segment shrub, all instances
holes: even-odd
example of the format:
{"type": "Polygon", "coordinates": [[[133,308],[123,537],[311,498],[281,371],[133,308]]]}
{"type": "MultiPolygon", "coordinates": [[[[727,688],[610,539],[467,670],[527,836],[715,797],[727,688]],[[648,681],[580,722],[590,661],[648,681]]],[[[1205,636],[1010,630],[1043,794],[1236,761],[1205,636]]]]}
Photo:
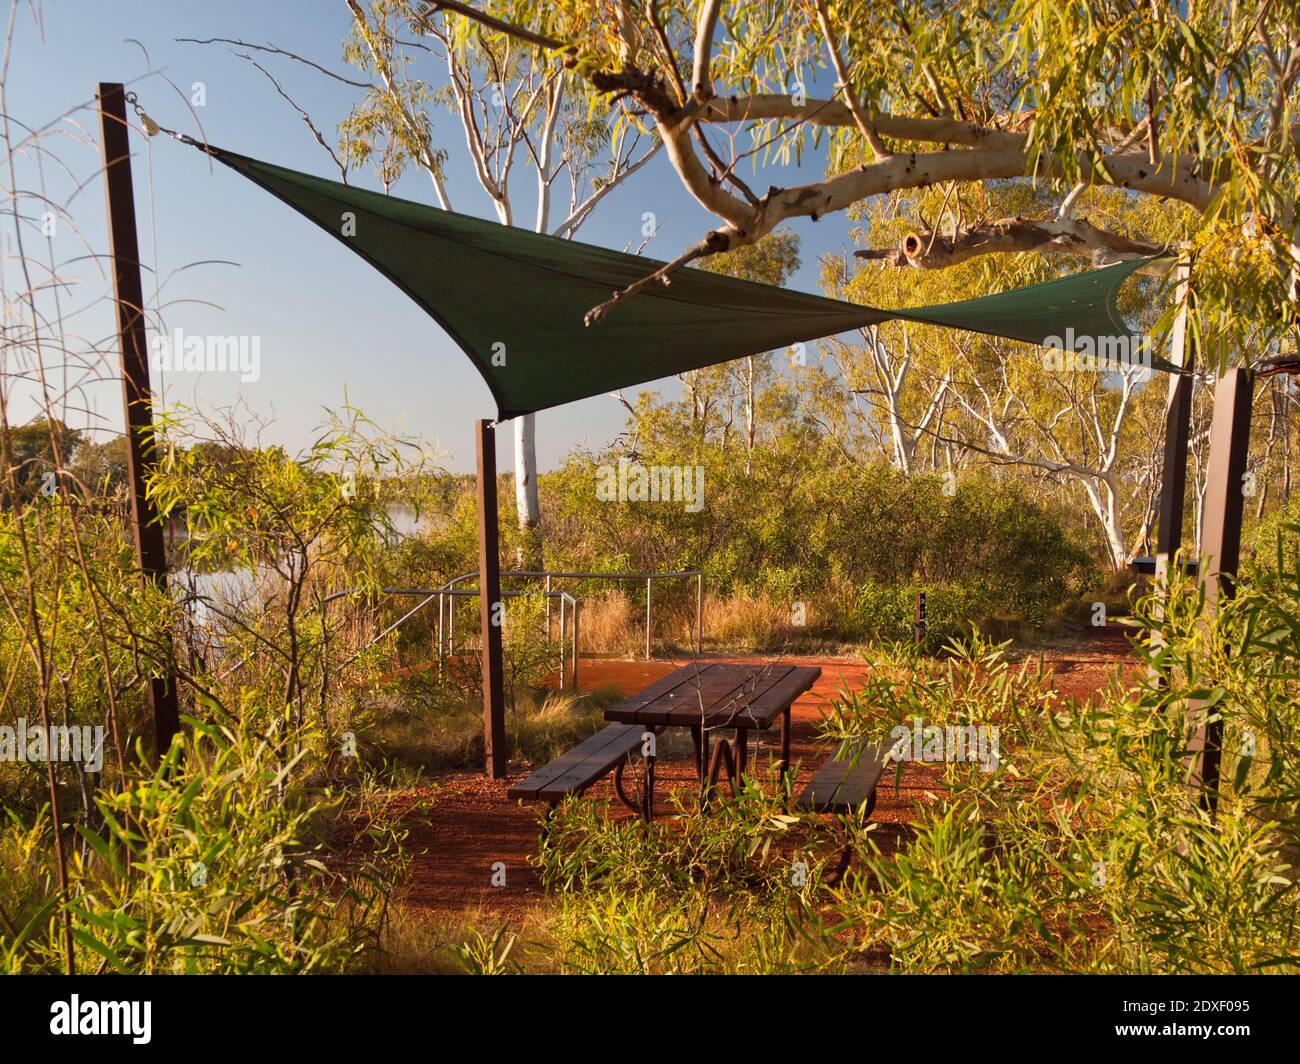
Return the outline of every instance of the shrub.
{"type": "Polygon", "coordinates": [[[783,813],[784,801],[749,780],[736,799],[717,802],[706,816],[679,804],[676,818],[656,821],[649,830],[637,820],[614,820],[589,801],[567,801],[553,822],[537,857],[545,885],[563,898],[559,910],[546,926],[545,951],[550,962],[565,973],[685,974],[819,971],[833,968],[835,951],[823,936],[812,903],[820,888],[822,866],[801,848],[791,855],[792,831],[801,819],[783,813]],[[795,860],[802,861],[803,875],[791,875],[795,860]]]}
{"type": "MultiPolygon", "coordinates": [[[[704,568],[710,594],[735,604],[706,629],[726,644],[764,647],[772,641],[815,634],[787,630],[794,602],[818,603],[819,635],[846,638],[910,638],[913,592],[927,590],[938,643],[987,618],[1011,618],[1030,624],[1043,624],[1054,606],[1089,583],[1095,574],[1086,552],[1069,539],[1058,519],[1030,499],[1017,481],[968,476],[950,496],[937,476],[904,476],[886,465],[849,466],[825,444],[781,438],[755,453],[751,476],[726,448],[704,443],[690,456],[668,450],[638,456],[646,464],[700,463],[705,469],[705,506],[694,514],[675,504],[600,504],[593,489],[598,464],[618,461],[618,454],[573,454],[563,468],[542,478],[548,562],[553,567],[602,570],[704,568]],[[740,610],[744,602],[763,603],[762,609],[740,610]]],[[[658,605],[670,608],[684,604],[693,589],[662,584],[655,590],[658,605]]]]}
{"type": "MultiPolygon", "coordinates": [[[[345,810],[340,794],[293,783],[294,773],[309,755],[311,735],[285,735],[274,741],[246,724],[221,727],[189,719],[187,732],[153,774],[119,791],[103,790],[95,796],[98,826],[82,825],[76,830],[84,846],[72,854],[68,900],[64,903],[45,878],[44,898],[29,893],[18,913],[28,924],[27,934],[6,943],[11,969],[56,967],[60,953],[58,907],[67,904],[80,969],[131,973],[345,972],[374,941],[388,892],[402,872],[401,833],[373,817],[346,875],[330,869],[322,832],[345,810]]],[[[33,834],[13,823],[4,844],[11,849],[33,834]]],[[[48,842],[48,820],[38,830],[43,842],[48,842]]]]}
{"type": "Polygon", "coordinates": [[[963,662],[896,658],[871,690],[842,701],[827,726],[831,733],[877,735],[892,720],[918,716],[929,722],[977,721],[1001,728],[1001,764],[989,774],[958,763],[945,766],[945,799],[920,808],[915,837],[904,855],[884,855],[865,837],[858,850],[871,876],[855,878],[836,905],[859,950],[903,971],[1103,971],[1147,973],[1295,971],[1300,902],[1289,855],[1295,852],[1300,774],[1296,742],[1300,716],[1300,558],[1285,556],[1277,572],[1256,570],[1209,623],[1197,588],[1177,583],[1158,614],[1152,596],[1137,603],[1137,618],[1160,642],[1141,653],[1154,678],[1129,687],[1115,680],[1099,704],[1057,700],[1048,680],[1012,670],[992,646],[963,662]],[[1189,743],[1205,721],[1222,726],[1222,776],[1212,814],[1189,768],[1189,743]]]}

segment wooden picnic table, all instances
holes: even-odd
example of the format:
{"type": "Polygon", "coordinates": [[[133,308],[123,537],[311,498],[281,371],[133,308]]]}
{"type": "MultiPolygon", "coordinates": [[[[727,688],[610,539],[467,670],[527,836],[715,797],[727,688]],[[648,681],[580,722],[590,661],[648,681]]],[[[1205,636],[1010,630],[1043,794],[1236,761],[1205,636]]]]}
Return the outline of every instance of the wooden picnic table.
{"type": "MultiPolygon", "coordinates": [[[[788,771],[790,760],[790,718],[792,701],[812,687],[822,669],[778,663],[734,664],[696,663],[681,667],[604,712],[609,721],[639,725],[652,734],[665,727],[687,727],[691,732],[703,801],[725,768],[734,793],[746,766],[748,732],[768,729],[779,720],[781,731],[781,772],[788,771]],[[731,742],[719,735],[710,757],[711,733],[734,728],[735,736],[731,742]]],[[[647,789],[652,787],[652,766],[647,775],[647,789]]]]}

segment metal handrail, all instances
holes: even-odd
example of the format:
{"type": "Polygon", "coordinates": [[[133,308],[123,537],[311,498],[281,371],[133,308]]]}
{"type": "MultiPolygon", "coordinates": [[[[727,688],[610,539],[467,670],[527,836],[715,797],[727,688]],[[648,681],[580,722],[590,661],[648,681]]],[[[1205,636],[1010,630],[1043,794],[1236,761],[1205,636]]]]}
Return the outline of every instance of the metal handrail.
{"type": "MultiPolygon", "coordinates": [[[[627,573],[553,571],[510,570],[501,572],[500,577],[545,578],[547,595],[551,593],[553,579],[646,580],[646,610],[645,660],[651,660],[653,623],[653,581],[659,579],[696,577],[696,655],[702,655],[703,571],[696,569],[677,572],[649,572],[627,573]]],[[[450,588],[467,579],[477,578],[479,572],[473,571],[454,578],[444,586],[450,588]]],[[[549,641],[550,629],[550,606],[548,597],[547,604],[547,635],[549,641]]],[[[450,638],[454,641],[454,615],[450,623],[450,638]]],[[[561,631],[563,631],[564,617],[561,613],[561,631]]]]}
{"type": "MultiPolygon", "coordinates": [[[[570,678],[569,685],[576,691],[578,683],[578,599],[567,592],[560,591],[528,592],[524,591],[505,591],[500,594],[503,599],[541,595],[545,598],[548,606],[547,641],[550,642],[549,619],[550,598],[559,598],[561,608],[560,637],[560,690],[565,688],[565,671],[564,608],[567,602],[570,609],[571,631],[569,654],[570,678]]],[[[450,656],[454,650],[454,611],[453,606],[455,597],[474,597],[480,594],[479,589],[465,589],[445,587],[436,592],[439,598],[438,655],[440,675],[444,656],[450,656]],[[448,633],[444,651],[444,634],[443,625],[444,601],[447,616],[451,621],[452,628],[448,633]]]]}
{"type": "MultiPolygon", "coordinates": [[[[479,593],[478,589],[459,589],[448,585],[438,588],[411,588],[383,587],[378,589],[360,588],[348,589],[330,594],[322,600],[323,608],[338,599],[377,591],[384,595],[418,595],[423,597],[414,607],[342,662],[339,667],[344,667],[398,628],[437,597],[439,603],[438,640],[438,667],[441,676],[444,655],[443,614],[445,599],[452,597],[476,597],[479,593]]],[[[578,682],[578,601],[569,592],[548,590],[544,592],[503,592],[502,598],[527,597],[531,594],[541,594],[547,599],[548,613],[548,628],[547,637],[549,642],[549,599],[558,597],[561,602],[560,687],[565,688],[564,605],[570,605],[572,615],[569,672],[569,685],[576,690],[578,682]]],[[[450,654],[452,647],[448,640],[446,654],[450,654]]]]}
{"type": "MultiPolygon", "coordinates": [[[[541,594],[546,604],[546,640],[551,641],[551,599],[560,599],[560,687],[565,688],[565,629],[567,620],[570,628],[569,651],[569,685],[576,691],[578,680],[579,638],[579,599],[567,592],[554,590],[554,579],[644,580],[646,585],[645,660],[651,660],[653,631],[653,581],[661,579],[696,577],[696,654],[702,652],[703,571],[694,569],[676,572],[647,572],[625,573],[559,571],[505,570],[499,576],[527,579],[544,579],[546,584],[543,592],[505,591],[501,598],[526,597],[531,594],[541,594]]],[[[455,597],[477,597],[479,589],[460,589],[457,584],[479,577],[477,570],[457,575],[438,588],[408,588],[392,587],[347,589],[327,595],[321,605],[326,606],[338,599],[375,591],[383,595],[419,595],[422,600],[339,665],[344,667],[398,628],[436,598],[438,602],[437,638],[439,675],[445,658],[455,650],[455,597]]]]}

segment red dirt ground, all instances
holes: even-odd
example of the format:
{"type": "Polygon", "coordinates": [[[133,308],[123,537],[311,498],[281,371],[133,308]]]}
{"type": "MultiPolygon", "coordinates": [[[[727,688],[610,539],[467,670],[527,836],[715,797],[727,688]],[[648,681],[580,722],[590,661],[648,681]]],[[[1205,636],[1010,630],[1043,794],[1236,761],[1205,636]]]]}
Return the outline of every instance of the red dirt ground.
{"type": "MultiPolygon", "coordinates": [[[[517,915],[535,906],[543,898],[539,877],[528,861],[537,848],[540,809],[536,804],[522,806],[505,798],[508,787],[531,771],[527,764],[511,764],[507,780],[491,781],[480,773],[459,772],[440,775],[402,798],[411,809],[409,845],[414,855],[412,875],[400,898],[409,907],[448,918],[468,910],[500,917],[517,915]],[[492,885],[495,862],[505,863],[505,886],[492,885]]],[[[1042,652],[1043,661],[1053,669],[1056,690],[1072,698],[1089,698],[1102,689],[1118,667],[1133,659],[1123,629],[1113,625],[1100,629],[1087,628],[1057,641],[1042,652]]],[[[803,787],[821,759],[815,728],[825,707],[843,685],[854,686],[868,673],[868,663],[856,658],[791,656],[780,659],[797,664],[822,666],[822,675],[812,689],[793,703],[792,759],[800,765],[795,791],[803,787]]],[[[882,788],[873,818],[882,833],[901,838],[913,816],[914,805],[941,775],[941,768],[906,762],[899,788],[882,788]]],[[[583,660],[579,687],[585,690],[614,686],[625,694],[633,693],[687,660],[649,661],[583,660]]],[[[663,809],[669,789],[688,788],[694,793],[695,773],[689,741],[670,734],[661,738],[656,787],[658,808],[663,809]]],[[[587,792],[587,799],[610,803],[613,793],[608,778],[587,792]]],[[[763,764],[776,738],[775,728],[752,764],[763,764]]],[[[610,807],[621,816],[626,810],[615,800],[610,807]]],[[[746,661],[754,658],[722,657],[719,661],[746,661]]]]}

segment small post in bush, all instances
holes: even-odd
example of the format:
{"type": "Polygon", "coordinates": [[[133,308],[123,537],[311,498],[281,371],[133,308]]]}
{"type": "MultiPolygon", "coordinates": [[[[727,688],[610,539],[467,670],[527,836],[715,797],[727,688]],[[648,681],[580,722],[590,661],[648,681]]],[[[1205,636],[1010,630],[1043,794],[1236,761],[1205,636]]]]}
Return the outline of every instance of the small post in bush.
{"type": "Polygon", "coordinates": [[[917,646],[923,646],[926,640],[926,593],[922,591],[916,594],[914,633],[914,641],[917,646]]]}
{"type": "Polygon", "coordinates": [[[645,638],[645,660],[651,660],[652,652],[652,578],[646,577],[646,615],[645,638]]]}

